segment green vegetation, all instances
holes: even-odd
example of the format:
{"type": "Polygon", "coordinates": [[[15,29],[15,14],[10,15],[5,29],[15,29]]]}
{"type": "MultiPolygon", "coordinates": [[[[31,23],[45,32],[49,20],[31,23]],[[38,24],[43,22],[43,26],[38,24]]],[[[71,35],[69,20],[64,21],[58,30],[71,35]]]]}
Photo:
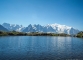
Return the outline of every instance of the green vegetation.
{"type": "MultiPolygon", "coordinates": [[[[64,33],[54,34],[56,33],[49,33],[37,32],[33,32],[27,33],[14,31],[4,32],[6,31],[0,31],[0,36],[72,36],[64,33]]],[[[74,37],[78,37],[83,38],[83,31],[80,32],[73,36],[74,37]]]]}
{"type": "Polygon", "coordinates": [[[4,31],[0,31],[0,36],[23,36],[28,35],[26,33],[13,31],[7,32],[4,31]]]}
{"type": "Polygon", "coordinates": [[[3,31],[0,31],[0,36],[4,36],[8,35],[8,33],[3,31]]]}
{"type": "Polygon", "coordinates": [[[2,31],[0,31],[0,36],[70,36],[70,35],[63,33],[58,34],[52,33],[46,33],[34,32],[26,33],[13,31],[8,32],[2,31]]]}
{"type": "Polygon", "coordinates": [[[79,32],[76,36],[77,37],[83,38],[83,31],[79,32]]]}
{"type": "Polygon", "coordinates": [[[32,33],[27,33],[27,35],[32,36],[70,36],[70,35],[62,33],[60,34],[50,33],[46,33],[34,32],[30,32],[32,33]]]}

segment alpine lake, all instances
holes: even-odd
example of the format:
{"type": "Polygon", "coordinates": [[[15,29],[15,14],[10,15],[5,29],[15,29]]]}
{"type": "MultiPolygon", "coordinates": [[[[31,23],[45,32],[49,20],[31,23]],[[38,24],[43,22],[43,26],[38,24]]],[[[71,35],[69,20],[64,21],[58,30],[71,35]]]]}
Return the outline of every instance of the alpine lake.
{"type": "Polygon", "coordinates": [[[83,60],[83,38],[69,37],[61,37],[57,36],[59,37],[53,36],[0,36],[0,60],[83,60]]]}

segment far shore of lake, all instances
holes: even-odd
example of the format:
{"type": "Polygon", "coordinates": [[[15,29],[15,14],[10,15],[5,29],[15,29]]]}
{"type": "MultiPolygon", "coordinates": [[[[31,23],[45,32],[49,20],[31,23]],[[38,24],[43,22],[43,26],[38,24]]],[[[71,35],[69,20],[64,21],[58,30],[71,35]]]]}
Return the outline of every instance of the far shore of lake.
{"type": "Polygon", "coordinates": [[[14,31],[7,32],[3,31],[0,31],[0,36],[58,36],[69,37],[67,36],[72,37],[79,37],[83,38],[83,35],[79,33],[75,35],[71,35],[63,33],[49,33],[37,32],[33,32],[27,33],[14,31]]]}

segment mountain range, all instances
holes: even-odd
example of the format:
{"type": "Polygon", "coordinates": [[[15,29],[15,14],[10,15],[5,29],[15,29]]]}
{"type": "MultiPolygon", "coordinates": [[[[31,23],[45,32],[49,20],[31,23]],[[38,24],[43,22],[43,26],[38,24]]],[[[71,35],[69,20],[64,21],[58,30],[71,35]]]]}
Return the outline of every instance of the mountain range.
{"type": "Polygon", "coordinates": [[[15,24],[3,23],[2,26],[6,28],[10,31],[14,31],[13,30],[17,31],[22,32],[22,29],[23,31],[25,27],[24,27],[21,25],[15,24]]]}
{"type": "Polygon", "coordinates": [[[0,26],[0,31],[8,31],[8,29],[4,28],[1,24],[0,26]]]}
{"type": "MultiPolygon", "coordinates": [[[[32,24],[30,24],[26,27],[25,27],[21,25],[15,24],[3,23],[2,25],[5,29],[6,27],[6,30],[13,31],[13,30],[21,32],[28,32],[26,33],[31,32],[38,32],[51,33],[61,33],[72,34],[76,34],[80,31],[79,30],[72,27],[70,27],[68,26],[55,23],[56,24],[48,24],[43,26],[39,24],[30,25],[32,24]]],[[[1,26],[0,27],[1,28],[1,26]]],[[[1,30],[1,29],[0,29],[0,30],[1,30]]]]}

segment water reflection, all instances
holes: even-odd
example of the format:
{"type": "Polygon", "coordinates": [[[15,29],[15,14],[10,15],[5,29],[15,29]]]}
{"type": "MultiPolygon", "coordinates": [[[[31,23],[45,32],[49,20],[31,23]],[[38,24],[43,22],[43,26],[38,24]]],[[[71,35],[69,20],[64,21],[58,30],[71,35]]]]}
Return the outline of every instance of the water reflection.
{"type": "Polygon", "coordinates": [[[59,37],[43,36],[10,36],[8,37],[0,37],[0,60],[8,60],[6,59],[10,60],[8,59],[16,60],[20,60],[18,59],[23,60],[27,60],[25,59],[32,60],[51,60],[62,59],[60,60],[65,59],[71,59],[69,58],[75,59],[79,59],[81,58],[82,60],[83,56],[83,52],[82,54],[83,50],[83,40],[81,39],[69,37],[59,37]]]}

